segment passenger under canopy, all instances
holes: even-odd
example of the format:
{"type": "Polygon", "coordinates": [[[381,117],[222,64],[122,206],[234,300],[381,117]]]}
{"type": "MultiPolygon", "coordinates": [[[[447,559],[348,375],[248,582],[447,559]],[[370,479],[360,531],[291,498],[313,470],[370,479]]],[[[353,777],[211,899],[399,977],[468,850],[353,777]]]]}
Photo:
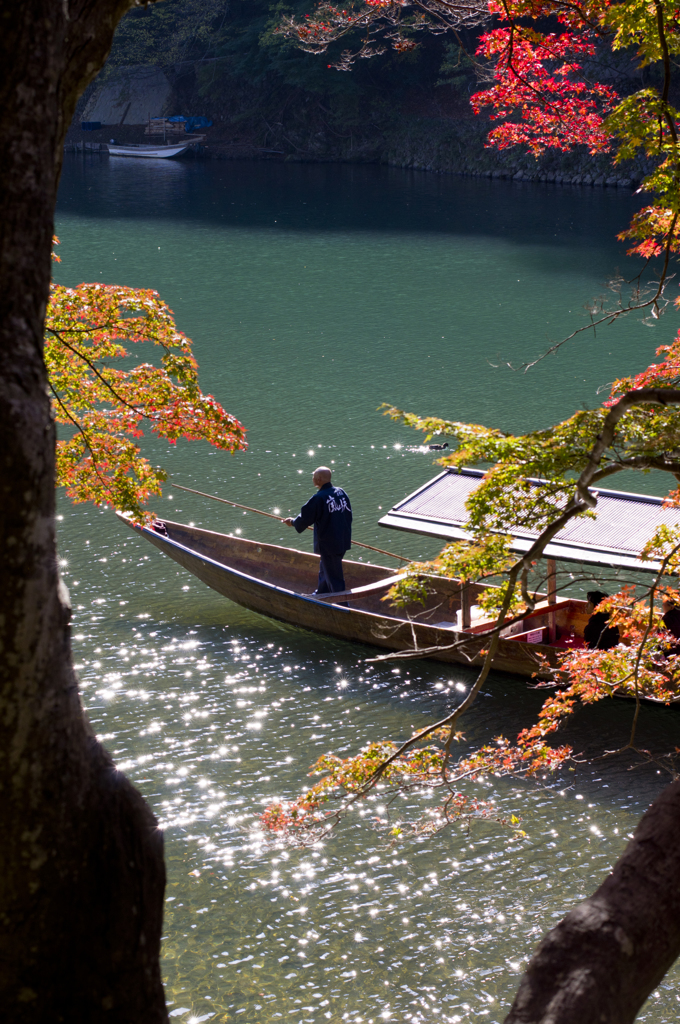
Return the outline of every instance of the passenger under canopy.
{"type": "MultiPolygon", "coordinates": [[[[595,518],[578,516],[546,546],[543,556],[548,559],[655,572],[659,571],[660,563],[639,561],[639,554],[659,526],[680,527],[680,508],[664,507],[664,498],[592,488],[598,499],[595,518]]],[[[471,535],[466,528],[467,519],[466,500],[479,484],[485,471],[470,469],[447,469],[393,507],[378,523],[385,527],[449,540],[468,540],[471,535]]],[[[519,528],[509,532],[512,538],[511,550],[520,553],[527,552],[537,535],[536,531],[519,528]]]]}

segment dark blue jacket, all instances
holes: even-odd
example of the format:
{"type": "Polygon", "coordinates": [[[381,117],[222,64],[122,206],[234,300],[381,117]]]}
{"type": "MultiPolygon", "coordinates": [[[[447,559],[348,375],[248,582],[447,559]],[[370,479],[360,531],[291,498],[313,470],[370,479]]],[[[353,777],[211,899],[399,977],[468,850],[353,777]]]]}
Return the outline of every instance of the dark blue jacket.
{"type": "Polygon", "coordinates": [[[294,519],[293,524],[298,533],[302,533],[309,526],[314,525],[314,552],[325,553],[335,555],[343,555],[351,546],[351,533],[352,513],[349,499],[345,491],[328,483],[323,485],[302,508],[300,514],[294,519]]]}

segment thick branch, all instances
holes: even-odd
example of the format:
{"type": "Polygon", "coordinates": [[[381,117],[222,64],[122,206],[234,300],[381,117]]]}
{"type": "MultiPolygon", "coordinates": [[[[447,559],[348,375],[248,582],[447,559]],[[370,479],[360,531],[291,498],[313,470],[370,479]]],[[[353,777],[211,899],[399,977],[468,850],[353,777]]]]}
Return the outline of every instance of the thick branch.
{"type": "Polygon", "coordinates": [[[592,449],[586,466],[577,482],[576,490],[582,501],[590,507],[594,507],[596,500],[587,490],[599,468],[603,454],[613,443],[618,423],[630,408],[645,404],[658,404],[664,406],[680,404],[680,390],[669,388],[642,388],[625,393],[610,409],[606,417],[601,431],[592,449]]]}
{"type": "Polygon", "coordinates": [[[574,909],[545,937],[530,962],[505,1024],[629,1024],[680,953],[680,782],[675,782],[656,800],[642,818],[629,845],[604,883],[593,895],[574,909]]]}
{"type": "MultiPolygon", "coordinates": [[[[124,406],[134,412],[137,416],[149,418],[158,418],[158,416],[149,416],[143,408],[139,408],[132,405],[124,399],[98,369],[92,360],[89,359],[86,355],[66,341],[62,334],[57,331],[53,328],[49,328],[50,333],[54,335],[63,346],[67,348],[85,363],[100,381],[111,393],[114,398],[124,406]]],[[[63,401],[61,406],[64,407],[63,401]]]]}

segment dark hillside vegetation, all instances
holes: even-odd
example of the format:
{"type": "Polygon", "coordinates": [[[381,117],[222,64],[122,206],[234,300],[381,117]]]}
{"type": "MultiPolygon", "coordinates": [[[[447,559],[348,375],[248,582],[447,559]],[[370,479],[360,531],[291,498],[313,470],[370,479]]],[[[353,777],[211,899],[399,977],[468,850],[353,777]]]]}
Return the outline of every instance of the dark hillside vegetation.
{"type": "MultiPolygon", "coordinates": [[[[446,34],[421,33],[417,48],[401,53],[389,50],[371,59],[357,61],[348,73],[331,66],[340,56],[340,46],[324,55],[308,54],[275,31],[284,13],[302,16],[314,6],[307,0],[279,4],[268,0],[166,0],[161,4],[132,9],[121,22],[101,82],[123,67],[148,65],[162,68],[172,83],[175,109],[164,113],[202,114],[215,121],[208,138],[207,155],[320,161],[373,161],[432,170],[553,180],[585,179],[585,184],[637,180],[645,170],[644,164],[613,170],[609,156],[592,157],[585,151],[547,154],[538,161],[516,148],[502,152],[485,148],[488,120],[472,115],[468,98],[480,85],[468,52],[474,53],[481,28],[461,30],[459,41],[446,34]]],[[[608,70],[617,87],[624,87],[631,68],[627,62],[608,70]]]]}
{"type": "MultiPolygon", "coordinates": [[[[105,74],[116,67],[145,64],[161,66],[171,78],[181,112],[197,112],[212,117],[225,140],[245,146],[281,149],[287,154],[320,159],[377,159],[385,149],[386,139],[404,116],[471,119],[467,98],[475,83],[473,66],[445,36],[425,36],[416,50],[401,55],[389,52],[359,64],[351,73],[339,72],[328,66],[339,53],[320,57],[304,52],[274,31],[284,7],[266,0],[212,0],[164,0],[164,4],[132,10],[121,23],[105,74]]],[[[285,5],[286,12],[301,14],[309,4],[285,5]]],[[[475,38],[470,32],[464,42],[474,48],[475,38]]]]}

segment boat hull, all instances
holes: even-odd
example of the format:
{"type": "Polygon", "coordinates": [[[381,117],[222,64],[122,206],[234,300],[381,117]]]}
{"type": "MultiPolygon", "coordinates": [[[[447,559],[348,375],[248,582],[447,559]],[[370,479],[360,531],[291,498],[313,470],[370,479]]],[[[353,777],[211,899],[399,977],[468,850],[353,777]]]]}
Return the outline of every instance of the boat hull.
{"type": "MultiPolygon", "coordinates": [[[[212,589],[243,607],[286,623],[342,639],[396,651],[408,651],[443,662],[477,666],[483,662],[480,652],[489,642],[473,634],[382,612],[380,605],[387,588],[348,606],[321,600],[312,594],[318,574],[318,556],[275,545],[262,544],[165,521],[168,537],[122,518],[136,532],[212,589]]],[[[540,670],[542,654],[553,664],[558,653],[548,645],[501,639],[494,663],[495,669],[530,677],[540,670]]],[[[384,567],[345,560],[344,565],[347,587],[361,587],[393,577],[393,571],[384,567]]],[[[460,585],[455,581],[441,581],[443,591],[448,584],[449,593],[442,592],[434,613],[440,620],[447,612],[455,623],[456,604],[460,606],[460,585]]]]}
{"type": "Polygon", "coordinates": [[[114,144],[108,144],[108,151],[111,156],[154,159],[166,159],[178,156],[187,150],[190,144],[182,144],[178,145],[141,147],[123,146],[117,146],[114,144]]]}

